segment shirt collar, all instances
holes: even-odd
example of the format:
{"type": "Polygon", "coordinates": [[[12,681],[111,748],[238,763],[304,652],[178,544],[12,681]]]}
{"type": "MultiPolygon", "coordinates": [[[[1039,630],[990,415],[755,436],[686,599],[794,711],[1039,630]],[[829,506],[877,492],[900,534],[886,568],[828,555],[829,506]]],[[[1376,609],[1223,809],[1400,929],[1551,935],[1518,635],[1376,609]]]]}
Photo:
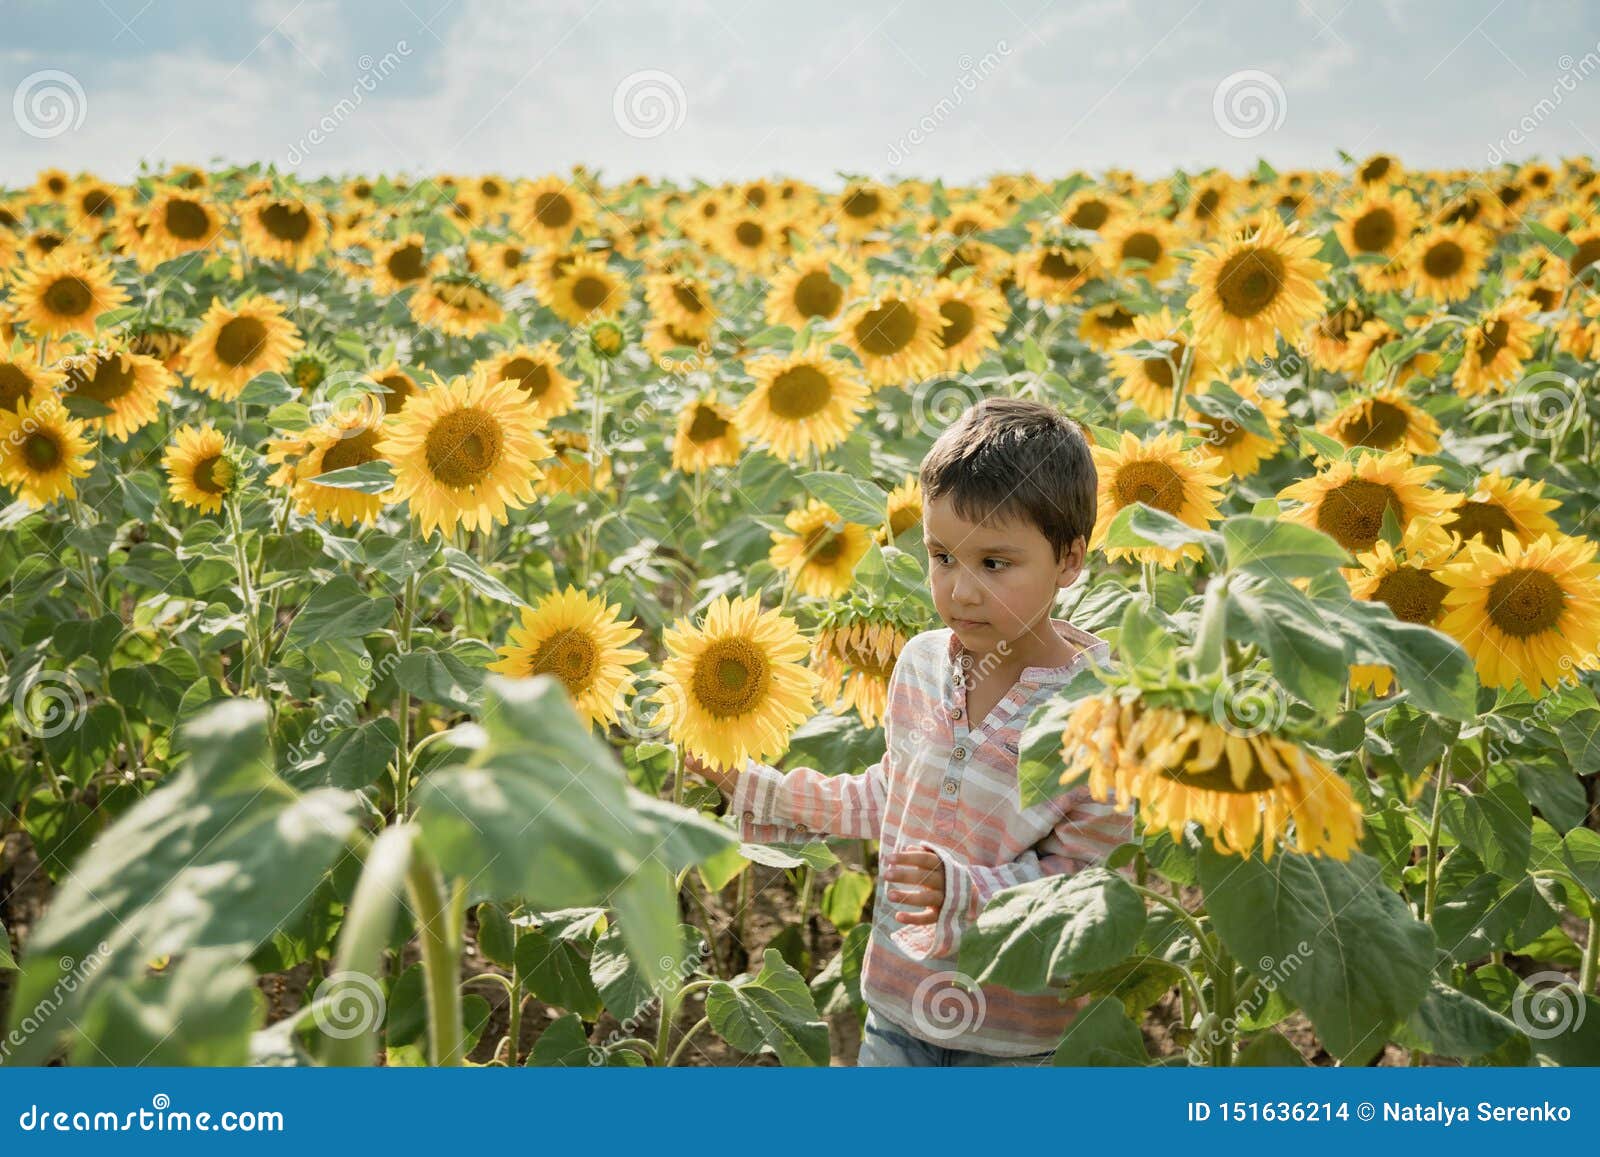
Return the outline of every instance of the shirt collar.
{"type": "MultiPolygon", "coordinates": [[[[1064,619],[1052,618],[1051,623],[1058,635],[1074,648],[1074,655],[1065,663],[1055,667],[1037,666],[1025,667],[1018,675],[1018,684],[1040,684],[1064,681],[1093,653],[1102,659],[1108,647],[1104,640],[1075,626],[1064,619]]],[[[951,665],[959,664],[965,650],[953,629],[949,633],[947,652],[951,665]]]]}

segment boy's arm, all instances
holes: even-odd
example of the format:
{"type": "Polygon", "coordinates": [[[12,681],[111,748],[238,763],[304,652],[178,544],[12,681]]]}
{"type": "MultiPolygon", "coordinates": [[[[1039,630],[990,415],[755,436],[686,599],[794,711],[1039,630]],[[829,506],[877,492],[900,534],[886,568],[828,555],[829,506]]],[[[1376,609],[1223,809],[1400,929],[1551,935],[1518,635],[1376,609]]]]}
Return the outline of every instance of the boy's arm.
{"type": "Polygon", "coordinates": [[[796,842],[824,835],[858,838],[878,838],[887,790],[886,774],[889,755],[887,749],[884,757],[860,775],[849,774],[830,776],[812,768],[800,767],[785,772],[749,759],[730,800],[730,811],[738,820],[742,840],[759,843],[796,842]]]}

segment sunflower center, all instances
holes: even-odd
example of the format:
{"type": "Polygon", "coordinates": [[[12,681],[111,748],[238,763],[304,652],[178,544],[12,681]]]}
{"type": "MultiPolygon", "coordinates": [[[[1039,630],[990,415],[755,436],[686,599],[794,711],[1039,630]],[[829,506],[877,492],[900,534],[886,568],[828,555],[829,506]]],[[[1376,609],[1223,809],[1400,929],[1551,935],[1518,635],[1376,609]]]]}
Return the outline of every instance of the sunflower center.
{"type": "Polygon", "coordinates": [[[1378,157],[1368,162],[1360,172],[1360,179],[1366,182],[1371,182],[1379,180],[1389,171],[1390,161],[1388,157],[1378,157]]]}
{"type": "Polygon", "coordinates": [[[1469,500],[1456,509],[1454,520],[1445,528],[1465,539],[1477,538],[1496,550],[1501,549],[1502,531],[1510,531],[1515,535],[1517,531],[1516,523],[1503,508],[1493,502],[1469,500]]]}
{"type": "Polygon", "coordinates": [[[1399,444],[1409,431],[1409,419],[1404,410],[1390,402],[1374,399],[1370,404],[1343,424],[1340,430],[1341,440],[1348,446],[1365,446],[1381,450],[1387,450],[1399,444]]]}
{"type": "Polygon", "coordinates": [[[41,472],[51,470],[59,464],[63,456],[61,448],[49,433],[42,431],[35,431],[29,435],[22,447],[23,455],[30,467],[41,472]]]}
{"type": "Polygon", "coordinates": [[[1181,364],[1184,354],[1183,343],[1178,343],[1164,356],[1141,359],[1141,368],[1145,377],[1150,383],[1163,390],[1170,390],[1174,384],[1173,364],[1181,364]]]}
{"type": "Polygon", "coordinates": [[[1210,415],[1200,415],[1201,424],[1207,428],[1206,440],[1213,446],[1230,447],[1244,440],[1249,432],[1243,425],[1228,418],[1220,418],[1210,415]]]}
{"type": "Polygon", "coordinates": [[[322,454],[320,474],[356,466],[375,460],[379,457],[377,449],[378,430],[362,428],[356,432],[335,442],[322,454]]]}
{"type": "Polygon", "coordinates": [[[220,495],[226,492],[232,473],[231,468],[221,455],[211,455],[197,462],[193,468],[192,479],[194,486],[199,490],[209,495],[220,495]]]}
{"type": "Polygon", "coordinates": [[[973,331],[976,319],[975,310],[965,302],[953,300],[940,303],[939,310],[944,320],[942,335],[942,341],[945,348],[950,349],[960,344],[973,331]]]}
{"type": "Polygon", "coordinates": [[[844,551],[845,539],[843,535],[835,533],[827,527],[819,527],[809,532],[806,537],[804,551],[807,563],[828,566],[838,561],[844,551]]]}
{"type": "Polygon", "coordinates": [[[1567,596],[1558,581],[1544,571],[1528,568],[1517,568],[1498,578],[1490,588],[1487,600],[1487,611],[1490,621],[1504,633],[1518,639],[1526,638],[1551,630],[1560,621],[1567,596]]]}
{"type": "Polygon", "coordinates": [[[683,283],[675,283],[672,287],[672,294],[675,300],[682,309],[691,314],[700,314],[706,311],[706,306],[693,286],[683,283]]]}
{"type": "Polygon", "coordinates": [[[80,209],[86,215],[99,217],[110,216],[114,210],[115,204],[113,197],[106,190],[95,188],[85,193],[80,199],[80,209]]]}
{"type": "Polygon", "coordinates": [[[521,388],[533,398],[542,397],[549,389],[551,382],[549,365],[523,357],[518,357],[510,360],[501,368],[500,375],[502,379],[512,379],[517,381],[521,388]]]}
{"type": "Polygon", "coordinates": [[[210,218],[204,208],[192,201],[175,198],[167,203],[164,210],[163,219],[167,232],[180,240],[187,241],[199,240],[205,236],[210,224],[210,218]]]}
{"type": "Polygon", "coordinates": [[[444,414],[428,432],[425,442],[425,457],[431,475],[440,483],[457,489],[473,487],[483,481],[493,470],[501,455],[504,439],[500,425],[492,415],[476,407],[466,407],[444,414]]]}
{"type": "Polygon", "coordinates": [[[844,291],[826,271],[813,271],[803,276],[797,283],[793,293],[793,304],[801,316],[830,318],[836,315],[843,301],[844,291]]]}
{"type": "Polygon", "coordinates": [[[1455,241],[1442,240],[1429,247],[1422,257],[1422,266],[1427,275],[1434,278],[1446,278],[1454,276],[1461,271],[1465,263],[1465,252],[1455,241]]]}
{"type": "Polygon", "coordinates": [[[1580,242],[1571,256],[1568,260],[1568,266],[1571,273],[1575,275],[1600,259],[1600,237],[1593,237],[1580,242]]]}
{"type": "Polygon", "coordinates": [[[415,244],[407,244],[394,251],[387,260],[386,267],[389,273],[397,282],[408,282],[418,280],[424,276],[426,271],[422,247],[415,244]]]}
{"type": "Polygon", "coordinates": [[[386,415],[398,412],[404,405],[408,398],[416,392],[416,387],[407,375],[399,374],[392,374],[376,380],[386,389],[383,398],[386,415]]]}
{"type": "Polygon", "coordinates": [[[572,300],[581,308],[587,311],[592,311],[604,305],[610,296],[611,290],[609,283],[604,279],[589,275],[583,275],[576,279],[572,288],[572,300]]]}
{"type": "Polygon", "coordinates": [[[1251,246],[1230,257],[1223,266],[1216,283],[1216,293],[1225,312],[1234,317],[1245,318],[1254,317],[1271,306],[1280,294],[1286,270],[1280,257],[1269,250],[1251,246]]]}
{"type": "Polygon", "coordinates": [[[1171,514],[1176,514],[1181,510],[1183,502],[1183,485],[1181,477],[1166,463],[1154,461],[1128,462],[1118,469],[1115,479],[1115,486],[1120,505],[1125,506],[1141,502],[1171,514]]]}
{"type": "Polygon", "coordinates": [[[1040,261],[1037,268],[1041,274],[1054,280],[1065,281],[1073,281],[1082,277],[1084,272],[1083,266],[1074,261],[1070,261],[1060,250],[1051,250],[1040,261]]]}
{"type": "Polygon", "coordinates": [[[1318,507],[1316,518],[1317,528],[1328,534],[1349,551],[1358,552],[1370,550],[1376,542],[1382,529],[1384,512],[1392,502],[1398,516],[1403,510],[1391,487],[1363,479],[1352,479],[1327,492],[1318,507]]]}
{"type": "Polygon", "coordinates": [[[0,363],[0,410],[15,410],[18,401],[28,396],[32,387],[31,379],[20,367],[12,363],[0,363]]]}
{"type": "Polygon", "coordinates": [[[1163,247],[1159,238],[1152,233],[1141,231],[1130,234],[1123,242],[1121,248],[1121,256],[1123,260],[1140,260],[1150,264],[1158,262],[1163,255],[1163,247]]]}
{"type": "Polygon", "coordinates": [[[229,321],[220,328],[214,347],[218,358],[228,366],[237,368],[246,365],[256,358],[267,342],[268,334],[265,324],[259,319],[252,317],[238,317],[229,321]]]}
{"type": "Polygon", "coordinates": [[[503,190],[499,182],[493,179],[484,179],[480,185],[480,189],[484,196],[491,198],[495,198],[500,196],[503,190]]]}
{"type": "Polygon", "coordinates": [[[548,228],[560,228],[570,223],[574,215],[573,206],[563,193],[548,192],[539,195],[535,203],[534,215],[540,224],[548,228]]]}
{"type": "Polygon", "coordinates": [[[509,246],[502,249],[500,254],[503,267],[507,269],[518,269],[523,262],[523,255],[521,249],[513,246],[509,246]]]}
{"type": "Polygon", "coordinates": [[[292,243],[303,241],[312,229],[312,218],[305,208],[296,204],[278,201],[269,204],[261,210],[259,217],[261,224],[275,239],[292,243]]]}
{"type": "Polygon", "coordinates": [[[1185,746],[1184,750],[1165,764],[1158,773],[1176,782],[1195,789],[1228,794],[1257,794],[1271,790],[1274,784],[1257,757],[1253,745],[1250,745],[1250,766],[1244,775],[1242,783],[1236,783],[1230,755],[1226,748],[1213,767],[1203,769],[1191,768],[1190,763],[1198,754],[1199,742],[1193,739],[1185,746]]]}
{"type": "Polygon", "coordinates": [[[91,359],[67,371],[67,387],[74,395],[107,405],[132,392],[139,379],[138,371],[132,360],[119,354],[110,354],[104,357],[91,359]]]}
{"type": "Polygon", "coordinates": [[[1388,606],[1396,618],[1409,623],[1432,624],[1441,611],[1448,588],[1433,575],[1418,567],[1405,565],[1384,576],[1378,583],[1374,597],[1388,606]]]}
{"type": "Polygon", "coordinates": [[[825,372],[811,365],[798,365],[783,371],[775,377],[768,393],[769,404],[774,414],[786,420],[800,420],[808,418],[824,409],[832,398],[833,384],[825,372]]]}
{"type": "Polygon", "coordinates": [[[598,660],[598,651],[593,637],[578,628],[566,628],[553,635],[539,646],[531,658],[529,675],[549,674],[559,678],[574,697],[586,689],[594,675],[598,660]]]}
{"type": "Polygon", "coordinates": [[[757,249],[767,238],[767,231],[756,221],[741,221],[733,227],[733,239],[748,249],[757,249]]]}
{"type": "Polygon", "coordinates": [[[917,334],[917,314],[902,300],[892,300],[877,308],[867,311],[856,325],[855,334],[863,350],[873,356],[888,357],[906,348],[917,334]]]}
{"type": "Polygon", "coordinates": [[[848,216],[859,219],[871,217],[879,211],[881,200],[877,193],[867,190],[856,190],[845,198],[842,208],[848,216]]]}
{"type": "Polygon", "coordinates": [[[1092,231],[1097,230],[1107,221],[1110,215],[1110,207],[1105,202],[1097,200],[1086,200],[1077,207],[1071,217],[1069,223],[1076,227],[1092,231]]]}
{"type": "Polygon", "coordinates": [[[1489,324],[1481,327],[1482,343],[1478,350],[1478,359],[1481,365],[1490,365],[1507,344],[1510,336],[1510,324],[1503,319],[1497,319],[1489,324]]]}
{"type": "Polygon", "coordinates": [[[747,639],[735,637],[712,640],[695,664],[691,679],[692,690],[700,708],[716,718],[725,719],[746,714],[761,705],[767,697],[771,680],[770,664],[761,649],[747,639]]]}
{"type": "Polygon", "coordinates": [[[1357,248],[1365,253],[1384,253],[1393,244],[1398,230],[1394,214],[1388,208],[1374,208],[1361,215],[1353,224],[1352,237],[1357,248]]]}
{"type": "Polygon", "coordinates": [[[43,304],[52,314],[62,317],[79,317],[93,306],[94,296],[89,284],[77,277],[69,276],[60,278],[51,283],[43,296],[43,304]]]}
{"type": "Polygon", "coordinates": [[[691,442],[703,443],[720,439],[727,433],[730,423],[709,406],[698,405],[688,430],[688,436],[691,442]]]}
{"type": "Polygon", "coordinates": [[[1220,193],[1213,189],[1207,189],[1199,197],[1196,202],[1196,213],[1197,217],[1211,218],[1215,216],[1220,202],[1220,193]]]}

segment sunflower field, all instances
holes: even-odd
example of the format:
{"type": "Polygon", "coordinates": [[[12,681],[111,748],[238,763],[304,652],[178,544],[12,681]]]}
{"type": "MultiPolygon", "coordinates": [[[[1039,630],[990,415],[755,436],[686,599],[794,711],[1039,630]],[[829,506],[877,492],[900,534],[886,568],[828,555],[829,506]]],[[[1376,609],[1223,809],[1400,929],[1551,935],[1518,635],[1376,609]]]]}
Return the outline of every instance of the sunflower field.
{"type": "Polygon", "coordinates": [[[1056,612],[1113,643],[1115,665],[1086,669],[1028,721],[1018,757],[1023,807],[1073,791],[1133,810],[1138,834],[1104,865],[1000,892],[963,936],[949,975],[1077,1002],[1058,1064],[1600,1064],[1600,558],[1597,554],[1600,175],[1587,160],[1420,172],[1383,153],[1323,171],[998,176],[983,184],[603,181],[598,174],[301,180],[265,167],[147,171],[128,185],[53,170],[0,193],[0,1051],[6,1064],[848,1065],[864,1009],[858,982],[877,888],[874,841],[741,844],[725,799],[684,760],[860,772],[881,758],[887,679],[906,640],[939,624],[928,593],[917,467],[937,433],[983,396],[1018,395],[1059,405],[1090,435],[1100,483],[1089,565],[1056,612]]]}

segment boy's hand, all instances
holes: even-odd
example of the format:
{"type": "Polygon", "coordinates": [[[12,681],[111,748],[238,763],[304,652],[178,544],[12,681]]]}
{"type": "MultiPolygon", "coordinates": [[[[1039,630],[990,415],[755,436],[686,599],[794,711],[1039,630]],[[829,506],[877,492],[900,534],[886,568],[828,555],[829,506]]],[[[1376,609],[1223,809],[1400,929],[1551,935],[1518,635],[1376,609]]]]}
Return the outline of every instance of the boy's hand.
{"type": "Polygon", "coordinates": [[[737,785],[740,773],[736,768],[723,769],[706,764],[692,753],[685,751],[683,755],[685,770],[698,774],[716,786],[726,796],[731,797],[737,785]]]}
{"type": "Polygon", "coordinates": [[[945,872],[942,859],[934,852],[922,850],[909,850],[892,853],[887,857],[890,866],[884,871],[885,879],[905,887],[889,889],[889,900],[920,906],[910,911],[896,911],[896,921],[908,924],[929,925],[936,923],[945,900],[945,872]]]}

